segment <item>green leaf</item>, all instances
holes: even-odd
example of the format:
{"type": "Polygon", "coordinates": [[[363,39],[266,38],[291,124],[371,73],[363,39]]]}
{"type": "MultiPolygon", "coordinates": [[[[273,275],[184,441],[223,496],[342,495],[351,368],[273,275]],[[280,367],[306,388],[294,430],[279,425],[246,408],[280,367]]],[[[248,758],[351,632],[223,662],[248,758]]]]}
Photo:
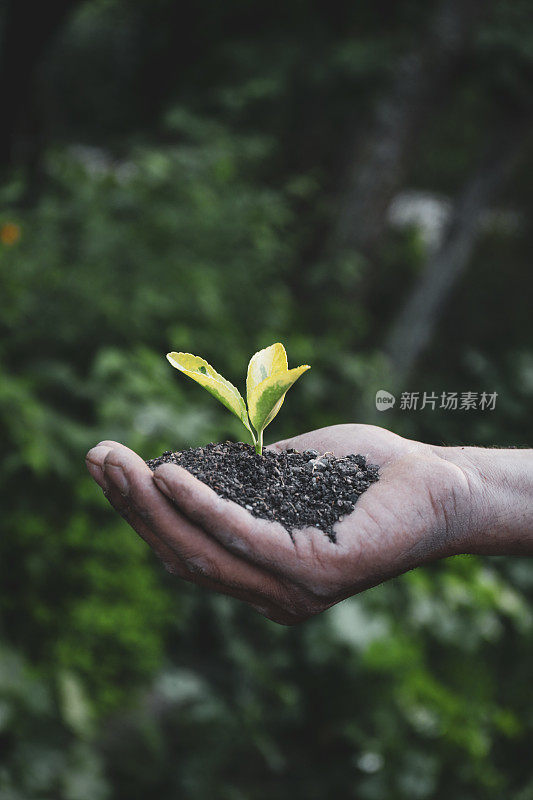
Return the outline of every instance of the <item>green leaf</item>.
{"type": "Polygon", "coordinates": [[[247,396],[249,417],[257,432],[261,433],[277,414],[283,403],[286,392],[305,371],[310,369],[309,365],[304,365],[289,370],[285,349],[281,343],[276,343],[256,353],[249,362],[247,378],[247,396]]]}
{"type": "Polygon", "coordinates": [[[167,358],[171,365],[197,382],[215,397],[227,408],[236,415],[250,432],[255,444],[255,438],[249,422],[246,406],[243,398],[237,388],[217,372],[205,359],[188,353],[178,352],[171,352],[167,354],[167,358]]]}

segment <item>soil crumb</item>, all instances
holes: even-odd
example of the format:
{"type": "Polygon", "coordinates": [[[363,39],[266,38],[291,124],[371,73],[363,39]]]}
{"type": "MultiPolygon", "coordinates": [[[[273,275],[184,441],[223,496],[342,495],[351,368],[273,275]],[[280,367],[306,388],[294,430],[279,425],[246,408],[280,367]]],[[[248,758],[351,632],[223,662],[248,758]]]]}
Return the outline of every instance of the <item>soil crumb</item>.
{"type": "Polygon", "coordinates": [[[334,542],[336,538],[333,525],[353,510],[358,499],[370,485],[379,480],[379,467],[367,462],[363,455],[353,454],[338,458],[330,453],[322,454],[311,448],[301,453],[292,449],[281,452],[266,450],[259,456],[252,446],[244,443],[223,442],[175,452],[166,451],[159,457],[146,462],[152,470],[164,463],[177,463],[214,490],[222,497],[236,502],[257,517],[281,523],[291,535],[295,529],[314,526],[321,530],[334,542]]]}

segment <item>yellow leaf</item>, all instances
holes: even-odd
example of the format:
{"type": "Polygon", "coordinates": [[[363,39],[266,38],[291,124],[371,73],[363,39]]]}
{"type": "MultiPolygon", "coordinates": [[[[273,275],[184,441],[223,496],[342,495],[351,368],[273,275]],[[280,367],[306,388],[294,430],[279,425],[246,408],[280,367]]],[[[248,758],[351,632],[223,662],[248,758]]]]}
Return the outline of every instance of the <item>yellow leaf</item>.
{"type": "Polygon", "coordinates": [[[252,435],[255,443],[255,438],[249,423],[245,402],[237,388],[217,372],[205,359],[188,353],[178,352],[167,353],[167,358],[171,365],[190,377],[201,385],[239,418],[252,435]]]}
{"type": "Polygon", "coordinates": [[[287,391],[302,374],[311,367],[304,365],[289,370],[285,349],[281,343],[277,343],[260,351],[253,356],[248,366],[247,383],[247,396],[249,417],[261,440],[262,432],[274,418],[280,409],[287,391]]]}
{"type": "Polygon", "coordinates": [[[274,373],[288,370],[288,364],[286,352],[284,346],[280,343],[276,343],[255,353],[250,360],[248,367],[247,378],[247,396],[249,396],[261,382],[274,373]]]}

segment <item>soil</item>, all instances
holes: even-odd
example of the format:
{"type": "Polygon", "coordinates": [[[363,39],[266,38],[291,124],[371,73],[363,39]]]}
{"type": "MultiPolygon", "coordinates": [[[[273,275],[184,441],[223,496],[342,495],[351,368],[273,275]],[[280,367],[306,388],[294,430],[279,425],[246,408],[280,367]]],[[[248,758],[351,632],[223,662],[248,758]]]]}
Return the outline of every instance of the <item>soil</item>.
{"type": "Polygon", "coordinates": [[[310,526],[319,527],[334,543],[336,539],[333,525],[352,511],[359,497],[371,484],[379,479],[379,467],[368,463],[363,455],[350,454],[339,459],[330,453],[322,454],[312,448],[301,453],[291,449],[278,453],[266,449],[260,457],[250,444],[226,442],[176,452],[166,451],[159,457],[146,462],[152,470],[164,463],[177,463],[213,489],[222,497],[233,501],[244,507],[256,517],[280,522],[292,536],[293,530],[310,526]]]}

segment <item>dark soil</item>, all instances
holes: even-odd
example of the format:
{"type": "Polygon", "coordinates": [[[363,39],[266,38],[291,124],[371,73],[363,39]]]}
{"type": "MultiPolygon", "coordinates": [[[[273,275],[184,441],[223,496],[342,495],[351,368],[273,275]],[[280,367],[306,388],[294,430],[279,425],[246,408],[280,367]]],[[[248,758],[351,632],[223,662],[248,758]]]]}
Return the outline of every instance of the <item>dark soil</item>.
{"type": "Polygon", "coordinates": [[[352,511],[359,497],[371,484],[379,479],[378,467],[368,463],[363,455],[349,455],[340,459],[329,453],[321,455],[315,450],[307,450],[301,453],[291,449],[280,453],[267,450],[260,457],[250,444],[225,442],[176,452],[166,451],[159,457],[146,462],[152,470],[164,463],[177,463],[213,489],[222,497],[233,501],[244,507],[257,517],[282,523],[291,535],[293,530],[312,525],[322,530],[331,540],[335,542],[334,524],[352,511]]]}

